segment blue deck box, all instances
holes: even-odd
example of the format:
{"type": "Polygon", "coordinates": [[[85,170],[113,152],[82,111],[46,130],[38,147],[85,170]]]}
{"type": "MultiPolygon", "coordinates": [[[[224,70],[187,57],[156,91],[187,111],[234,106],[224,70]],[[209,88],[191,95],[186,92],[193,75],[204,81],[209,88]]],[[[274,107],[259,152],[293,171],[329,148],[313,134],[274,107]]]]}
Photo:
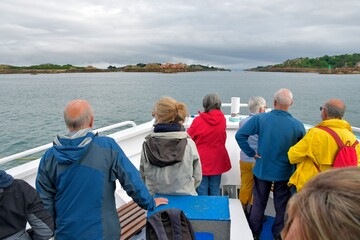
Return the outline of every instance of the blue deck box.
{"type": "Polygon", "coordinates": [[[185,196],[163,195],[158,194],[154,197],[163,197],[168,199],[169,203],[166,205],[162,205],[158,207],[153,211],[148,211],[147,217],[158,211],[170,208],[177,208],[182,210],[190,221],[195,232],[208,232],[214,235],[214,239],[225,240],[230,239],[230,224],[229,201],[228,197],[224,196],[185,196]]]}

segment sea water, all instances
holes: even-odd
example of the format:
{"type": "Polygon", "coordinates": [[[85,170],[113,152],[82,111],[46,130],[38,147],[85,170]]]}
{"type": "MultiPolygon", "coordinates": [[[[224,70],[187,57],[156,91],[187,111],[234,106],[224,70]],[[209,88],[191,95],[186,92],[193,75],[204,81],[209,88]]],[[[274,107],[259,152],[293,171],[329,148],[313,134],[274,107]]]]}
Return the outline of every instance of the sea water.
{"type": "MultiPolygon", "coordinates": [[[[273,108],[273,95],[279,88],[289,88],[294,94],[294,103],[290,110],[292,115],[305,123],[314,125],[321,121],[319,108],[327,100],[331,98],[341,98],[348,107],[344,118],[354,126],[360,127],[360,101],[359,97],[360,81],[360,75],[325,75],[309,73],[271,73],[235,71],[231,72],[204,72],[171,74],[149,73],[101,73],[43,74],[36,75],[22,74],[16,74],[0,75],[0,125],[2,132],[0,138],[0,158],[51,142],[56,134],[67,132],[63,120],[63,108],[71,100],[80,98],[88,100],[93,106],[95,117],[95,129],[130,119],[139,125],[152,119],[151,113],[154,104],[161,96],[170,96],[187,104],[190,114],[195,114],[202,109],[202,99],[206,94],[214,92],[218,93],[224,103],[230,103],[232,97],[240,97],[242,103],[246,103],[251,96],[261,96],[265,98],[269,107],[273,108]]],[[[230,108],[223,108],[224,114],[230,114],[230,108]]],[[[241,112],[247,114],[248,110],[242,108],[241,112]]]]}

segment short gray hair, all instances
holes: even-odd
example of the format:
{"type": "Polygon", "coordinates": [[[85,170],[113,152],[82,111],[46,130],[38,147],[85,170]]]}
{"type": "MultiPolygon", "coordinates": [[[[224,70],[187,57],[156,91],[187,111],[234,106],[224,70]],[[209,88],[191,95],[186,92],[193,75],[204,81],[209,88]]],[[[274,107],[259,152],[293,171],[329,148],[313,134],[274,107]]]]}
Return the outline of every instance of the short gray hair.
{"type": "Polygon", "coordinates": [[[75,100],[70,103],[70,104],[77,105],[76,107],[79,111],[80,107],[80,103],[81,104],[87,103],[87,107],[83,109],[82,113],[75,117],[72,117],[68,115],[68,104],[63,113],[65,123],[68,128],[69,129],[78,130],[82,128],[85,125],[91,122],[91,119],[93,115],[93,111],[91,106],[87,101],[83,100],[79,99],[81,100],[75,100]]]}
{"type": "Polygon", "coordinates": [[[259,113],[260,108],[261,108],[266,106],[266,102],[264,98],[259,96],[254,96],[256,97],[251,97],[248,102],[249,111],[254,114],[259,113]]]}
{"type": "Polygon", "coordinates": [[[274,100],[279,104],[285,106],[291,106],[291,105],[293,101],[293,95],[291,91],[285,88],[281,88],[281,89],[277,91],[274,95],[274,100]]]}
{"type": "Polygon", "coordinates": [[[220,110],[221,108],[221,101],[219,95],[215,93],[211,93],[211,94],[206,95],[203,100],[203,105],[205,113],[206,112],[208,112],[212,110],[220,110]]]}
{"type": "Polygon", "coordinates": [[[344,116],[346,110],[346,106],[344,105],[343,104],[343,108],[332,104],[330,103],[325,103],[324,107],[325,107],[327,112],[327,116],[331,118],[335,118],[342,119],[344,116]]]}

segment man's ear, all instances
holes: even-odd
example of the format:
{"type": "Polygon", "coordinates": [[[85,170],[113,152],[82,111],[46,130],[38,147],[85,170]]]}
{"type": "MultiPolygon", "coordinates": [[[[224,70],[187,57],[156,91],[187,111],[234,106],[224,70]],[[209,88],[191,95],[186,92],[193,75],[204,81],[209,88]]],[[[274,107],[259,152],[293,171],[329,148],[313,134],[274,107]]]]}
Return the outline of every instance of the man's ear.
{"type": "Polygon", "coordinates": [[[94,120],[94,116],[92,116],[91,119],[89,126],[91,129],[93,126],[94,120]]]}

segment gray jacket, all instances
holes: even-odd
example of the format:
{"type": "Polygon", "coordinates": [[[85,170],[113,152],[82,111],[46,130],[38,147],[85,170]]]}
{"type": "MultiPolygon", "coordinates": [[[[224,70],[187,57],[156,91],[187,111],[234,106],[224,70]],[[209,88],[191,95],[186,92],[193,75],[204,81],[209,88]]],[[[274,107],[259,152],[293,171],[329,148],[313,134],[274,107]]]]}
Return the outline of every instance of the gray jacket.
{"type": "Polygon", "coordinates": [[[200,160],[195,143],[186,132],[180,131],[182,132],[166,132],[152,133],[146,137],[142,149],[140,165],[140,171],[142,178],[152,195],[156,193],[162,194],[183,195],[197,195],[196,189],[199,185],[202,179],[202,173],[200,160]]]}

